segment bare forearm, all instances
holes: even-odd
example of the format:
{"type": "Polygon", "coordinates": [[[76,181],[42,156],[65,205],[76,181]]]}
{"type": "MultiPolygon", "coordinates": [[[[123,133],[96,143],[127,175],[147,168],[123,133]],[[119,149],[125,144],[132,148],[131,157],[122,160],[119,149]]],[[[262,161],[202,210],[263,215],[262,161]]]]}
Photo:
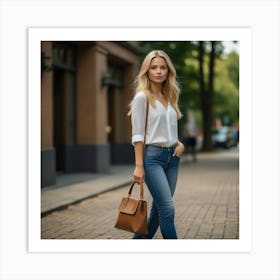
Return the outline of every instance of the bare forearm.
{"type": "Polygon", "coordinates": [[[139,184],[145,183],[144,182],[145,174],[143,160],[143,152],[144,146],[142,142],[136,142],[134,147],[135,151],[135,165],[134,176],[134,180],[139,184]]]}
{"type": "Polygon", "coordinates": [[[143,151],[144,147],[143,142],[136,142],[134,147],[135,151],[135,165],[138,166],[143,166],[143,151]]]}

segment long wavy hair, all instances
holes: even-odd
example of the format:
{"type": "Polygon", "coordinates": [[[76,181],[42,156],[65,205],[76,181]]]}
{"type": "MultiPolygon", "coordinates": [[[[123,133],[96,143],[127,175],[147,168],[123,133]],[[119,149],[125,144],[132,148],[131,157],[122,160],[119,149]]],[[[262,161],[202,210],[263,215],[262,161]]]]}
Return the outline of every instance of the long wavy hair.
{"type": "MultiPolygon", "coordinates": [[[[156,107],[155,98],[151,91],[151,83],[149,78],[148,73],[152,59],[156,57],[160,57],[165,60],[168,68],[168,74],[167,79],[163,82],[162,87],[162,91],[169,101],[175,110],[177,114],[177,118],[179,119],[183,116],[179,109],[178,105],[178,101],[180,92],[180,88],[178,83],[176,79],[176,71],[168,55],[164,51],[160,50],[154,50],[147,54],[147,55],[143,61],[142,65],[138,74],[135,81],[136,87],[135,94],[141,91],[145,93],[148,99],[150,104],[155,108],[156,107]]],[[[131,115],[131,109],[132,101],[130,104],[130,109],[128,115],[131,115]]]]}

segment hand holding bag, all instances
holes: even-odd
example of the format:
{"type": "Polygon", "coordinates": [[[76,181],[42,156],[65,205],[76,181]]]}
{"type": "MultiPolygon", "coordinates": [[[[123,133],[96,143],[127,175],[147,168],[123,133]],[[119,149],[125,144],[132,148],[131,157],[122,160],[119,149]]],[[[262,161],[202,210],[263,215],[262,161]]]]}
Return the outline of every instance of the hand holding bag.
{"type": "Polygon", "coordinates": [[[123,197],[121,203],[119,207],[119,214],[115,226],[116,228],[128,231],[135,233],[143,234],[144,235],[148,233],[147,226],[147,203],[144,199],[144,191],[143,184],[140,184],[140,199],[135,198],[131,197],[132,190],[136,182],[133,181],[130,187],[127,197],[123,197]]]}

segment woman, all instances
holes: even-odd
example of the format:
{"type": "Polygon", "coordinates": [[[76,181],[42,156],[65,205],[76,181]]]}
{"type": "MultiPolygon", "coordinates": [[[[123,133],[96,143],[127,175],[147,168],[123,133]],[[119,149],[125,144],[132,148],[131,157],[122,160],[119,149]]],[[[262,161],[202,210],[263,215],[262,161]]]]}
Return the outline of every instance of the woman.
{"type": "Polygon", "coordinates": [[[176,79],[176,72],[168,55],[164,52],[160,50],[156,50],[149,53],[144,60],[137,79],[137,86],[136,93],[130,105],[130,112],[132,124],[132,141],[135,151],[135,162],[134,179],[138,184],[142,184],[145,180],[153,199],[151,210],[148,221],[148,235],[135,234],[132,239],[152,239],[159,226],[164,239],[177,239],[177,235],[174,222],[174,212],[173,195],[175,190],[178,174],[179,160],[184,151],[184,146],[178,139],[178,129],[177,125],[178,119],[182,116],[178,106],[179,89],[176,79]],[[144,147],[145,122],[146,112],[146,104],[147,98],[149,103],[148,120],[146,136],[146,142],[145,153],[143,157],[144,147]]]}

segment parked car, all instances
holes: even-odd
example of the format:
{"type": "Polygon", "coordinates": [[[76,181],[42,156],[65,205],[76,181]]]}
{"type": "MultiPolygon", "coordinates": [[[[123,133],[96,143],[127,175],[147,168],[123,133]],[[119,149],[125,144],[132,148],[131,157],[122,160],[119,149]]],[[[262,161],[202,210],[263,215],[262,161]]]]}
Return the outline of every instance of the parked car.
{"type": "Polygon", "coordinates": [[[215,129],[212,132],[212,142],[214,147],[218,147],[229,148],[236,145],[236,141],[234,138],[234,130],[232,127],[222,126],[222,127],[215,129]]]}

